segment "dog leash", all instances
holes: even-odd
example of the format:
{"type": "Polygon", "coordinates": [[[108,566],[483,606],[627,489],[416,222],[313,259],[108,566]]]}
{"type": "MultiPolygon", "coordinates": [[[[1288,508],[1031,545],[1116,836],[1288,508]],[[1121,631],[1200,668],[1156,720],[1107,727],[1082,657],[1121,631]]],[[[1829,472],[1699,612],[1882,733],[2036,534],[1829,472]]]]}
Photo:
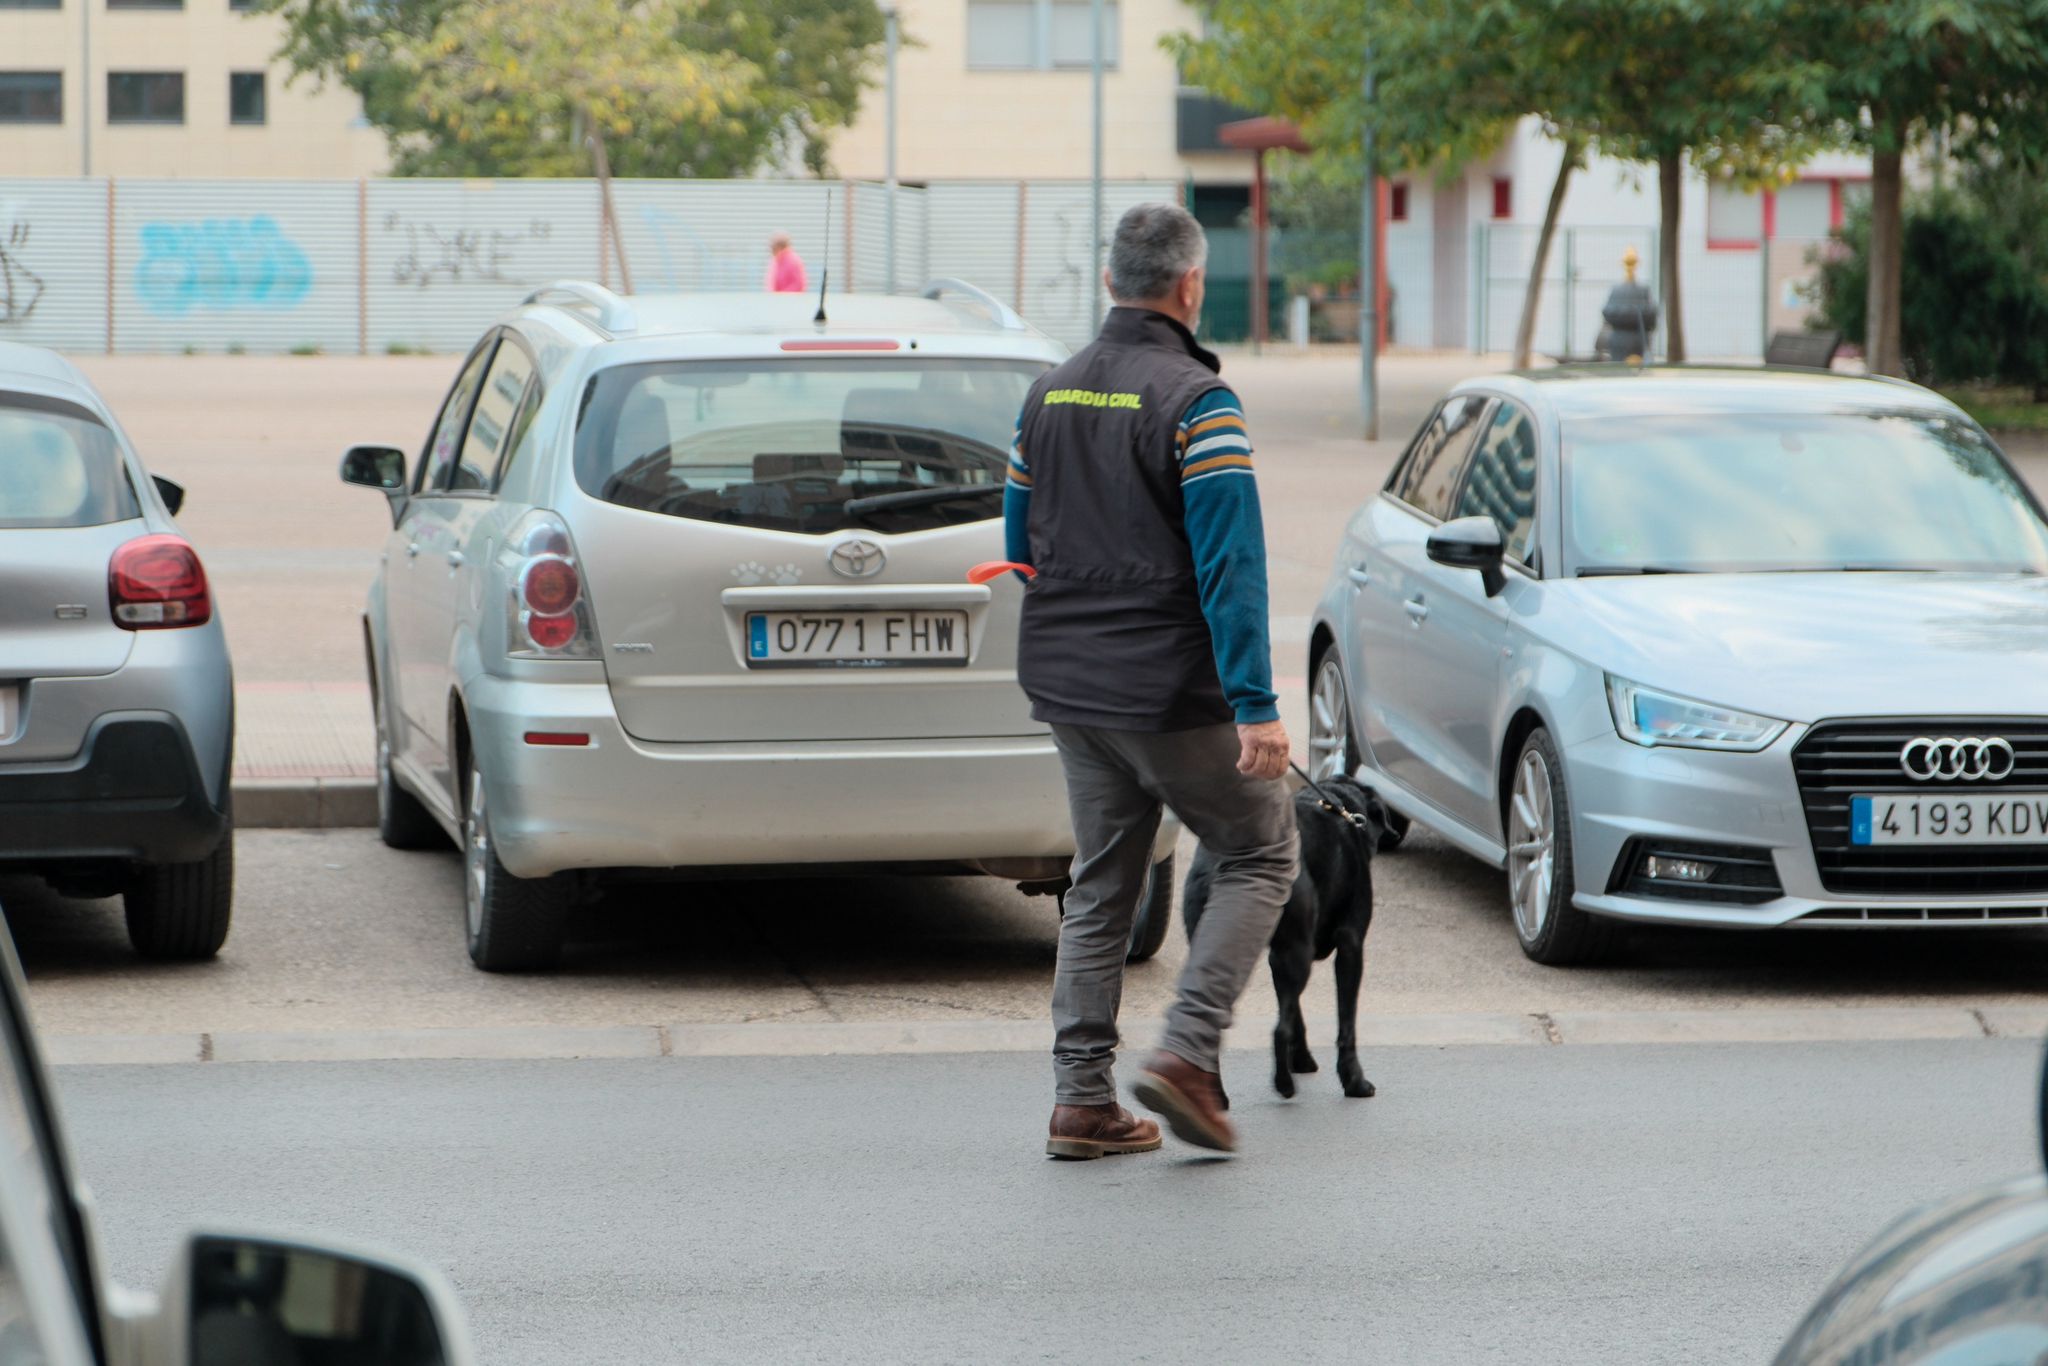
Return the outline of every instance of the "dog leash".
{"type": "Polygon", "coordinates": [[[1323,809],[1339,816],[1361,830],[1369,830],[1369,823],[1363,815],[1353,811],[1339,803],[1295,762],[1290,757],[1289,766],[1315,796],[1319,804],[1323,809]]]}

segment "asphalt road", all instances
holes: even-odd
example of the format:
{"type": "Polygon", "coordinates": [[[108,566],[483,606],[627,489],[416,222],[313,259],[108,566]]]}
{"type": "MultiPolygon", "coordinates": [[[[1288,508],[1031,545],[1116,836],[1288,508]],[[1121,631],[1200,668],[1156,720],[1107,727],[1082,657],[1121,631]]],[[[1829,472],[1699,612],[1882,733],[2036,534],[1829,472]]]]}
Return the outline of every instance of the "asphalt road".
{"type": "MultiPolygon", "coordinates": [[[[989,879],[771,881],[657,886],[618,891],[584,914],[562,970],[540,976],[491,976],[472,969],[463,950],[459,862],[455,854],[390,852],[368,831],[240,833],[235,927],[219,961],[202,965],[145,965],[128,948],[119,902],[67,902],[29,880],[0,878],[0,900],[23,957],[40,1026],[55,1033],[105,1035],[198,1032],[921,1020],[1044,1021],[1056,943],[1055,906],[989,879]]],[[[1744,934],[1708,931],[1636,930],[1628,956],[1615,966],[1565,970],[1537,967],[1518,951],[1497,873],[1426,834],[1374,862],[1376,902],[1363,1004],[1366,1015],[1883,1007],[2044,1007],[2048,935],[2038,931],[1744,934]]],[[[1163,1014],[1184,954],[1178,931],[1155,961],[1131,969],[1123,1008],[1131,1019],[1163,1014]]],[[[1329,964],[1319,965],[1306,1001],[1313,1020],[1332,1017],[1329,964]]],[[[1271,985],[1260,970],[1242,1007],[1247,1017],[1273,1014],[1271,985]]]]}
{"type": "Polygon", "coordinates": [[[1184,1149],[1073,1165],[1041,1157],[1047,1080],[1042,1059],[1011,1056],[60,1068],[59,1084],[84,1175],[96,1190],[108,1261],[117,1279],[155,1286],[181,1232],[197,1225],[307,1229],[403,1247],[451,1273],[489,1363],[913,1361],[1370,1361],[1416,1363],[1730,1363],[1765,1360],[1839,1263],[1907,1206],[2033,1167],[2034,1044],[1975,1043],[1384,1050],[1367,1059],[1381,1096],[1349,1102],[1322,1088],[1283,1104],[1253,1081],[1251,1058],[1229,1060],[1246,1154],[1218,1162],[1184,1149]]]}

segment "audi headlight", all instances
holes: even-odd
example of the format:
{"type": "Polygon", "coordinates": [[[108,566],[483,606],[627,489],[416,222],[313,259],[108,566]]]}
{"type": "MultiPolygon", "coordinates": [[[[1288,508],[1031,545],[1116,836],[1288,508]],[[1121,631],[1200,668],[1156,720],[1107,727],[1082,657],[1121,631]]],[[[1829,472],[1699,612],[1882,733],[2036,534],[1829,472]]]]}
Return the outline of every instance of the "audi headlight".
{"type": "Polygon", "coordinates": [[[1607,676],[1607,689],[1613,719],[1620,737],[1644,746],[1662,745],[1754,753],[1770,746],[1787,728],[1789,723],[1664,693],[1611,675],[1607,676]]]}

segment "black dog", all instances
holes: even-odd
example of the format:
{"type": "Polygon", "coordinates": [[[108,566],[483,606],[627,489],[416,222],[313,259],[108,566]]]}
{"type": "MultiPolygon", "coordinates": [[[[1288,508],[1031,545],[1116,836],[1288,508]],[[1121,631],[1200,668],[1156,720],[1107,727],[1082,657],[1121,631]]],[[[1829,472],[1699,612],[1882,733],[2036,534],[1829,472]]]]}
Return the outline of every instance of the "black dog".
{"type": "MultiPolygon", "coordinates": [[[[1376,1087],[1363,1075],[1356,1049],[1356,1014],[1364,967],[1363,943],[1373,914],[1370,862],[1386,828],[1386,814],[1377,797],[1354,781],[1340,776],[1318,784],[1344,811],[1332,811],[1313,789],[1304,788],[1294,796],[1301,845],[1300,868],[1271,943],[1268,958],[1281,1014],[1274,1035],[1274,1087],[1285,1098],[1295,1095],[1294,1074],[1318,1071],[1307,1044],[1300,1000],[1315,961],[1336,954],[1338,1076],[1348,1097],[1374,1096],[1376,1087]]],[[[1206,846],[1197,850],[1185,882],[1183,910],[1187,934],[1192,938],[1210,896],[1216,861],[1206,846]]]]}

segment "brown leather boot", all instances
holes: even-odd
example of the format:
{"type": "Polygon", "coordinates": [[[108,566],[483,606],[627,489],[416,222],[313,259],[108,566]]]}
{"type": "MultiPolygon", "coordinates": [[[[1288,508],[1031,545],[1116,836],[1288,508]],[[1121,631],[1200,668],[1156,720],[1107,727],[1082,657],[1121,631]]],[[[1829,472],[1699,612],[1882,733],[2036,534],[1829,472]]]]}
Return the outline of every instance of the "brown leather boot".
{"type": "Polygon", "coordinates": [[[1236,1151],[1235,1131],[1226,1116],[1219,1074],[1204,1071],[1176,1055],[1163,1050],[1156,1052],[1145,1065],[1133,1089],[1138,1101],[1163,1117],[1176,1137],[1199,1147],[1227,1153],[1236,1151]]]}
{"type": "Polygon", "coordinates": [[[1051,1156],[1070,1159],[1092,1159],[1109,1155],[1153,1151],[1163,1146],[1160,1131],[1155,1121],[1137,1118],[1118,1104],[1098,1106],[1056,1105],[1051,1119],[1046,1151],[1051,1156]]]}

